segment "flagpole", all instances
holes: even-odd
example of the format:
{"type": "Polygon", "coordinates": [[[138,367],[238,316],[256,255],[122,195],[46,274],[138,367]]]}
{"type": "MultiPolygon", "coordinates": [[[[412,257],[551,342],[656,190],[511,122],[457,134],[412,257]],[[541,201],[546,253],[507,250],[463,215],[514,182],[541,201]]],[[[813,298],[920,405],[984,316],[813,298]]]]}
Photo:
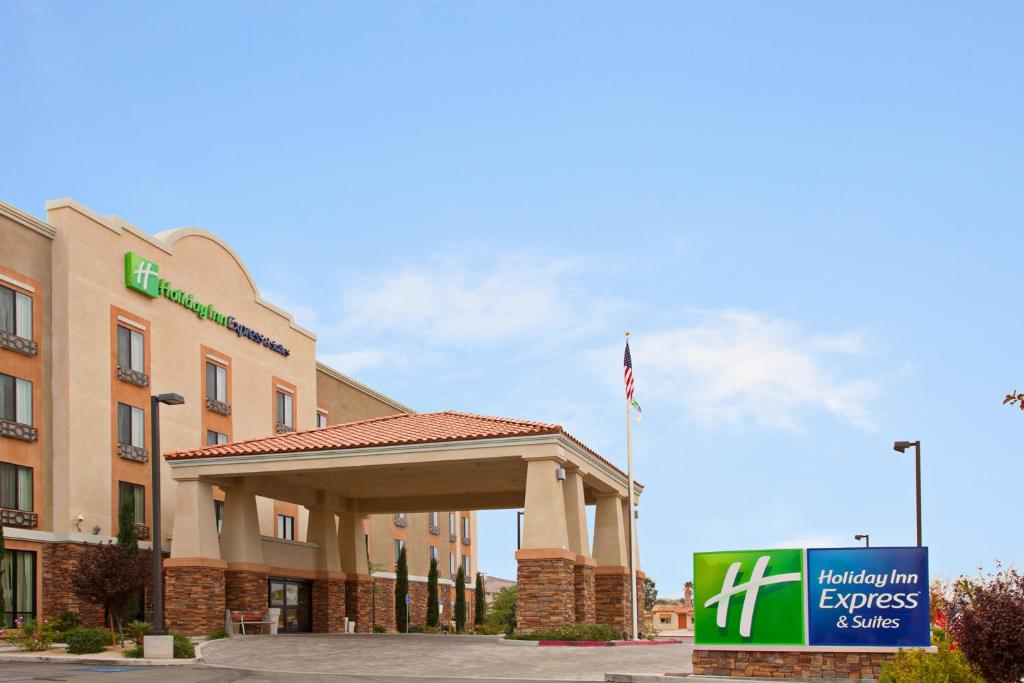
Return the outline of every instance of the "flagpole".
{"type": "MultiPolygon", "coordinates": [[[[629,533],[629,557],[632,635],[633,640],[639,640],[638,625],[636,559],[636,539],[634,493],[632,442],[631,406],[628,396],[625,401],[625,411],[627,442],[628,503],[629,533]]],[[[630,332],[626,331],[625,336],[627,345],[630,332]]]]}

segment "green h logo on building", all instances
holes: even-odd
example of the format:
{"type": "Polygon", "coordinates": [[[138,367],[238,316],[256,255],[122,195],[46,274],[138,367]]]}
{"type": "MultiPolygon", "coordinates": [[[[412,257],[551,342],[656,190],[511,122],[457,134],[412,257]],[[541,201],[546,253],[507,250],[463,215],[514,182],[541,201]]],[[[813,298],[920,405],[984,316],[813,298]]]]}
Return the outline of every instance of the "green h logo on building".
{"type": "Polygon", "coordinates": [[[798,549],[700,553],[694,554],[694,574],[695,582],[694,611],[695,645],[805,645],[804,624],[804,584],[803,551],[798,549]]]}
{"type": "Polygon", "coordinates": [[[154,298],[158,297],[159,266],[155,263],[144,258],[133,252],[125,252],[125,286],[149,297],[154,298]]]}

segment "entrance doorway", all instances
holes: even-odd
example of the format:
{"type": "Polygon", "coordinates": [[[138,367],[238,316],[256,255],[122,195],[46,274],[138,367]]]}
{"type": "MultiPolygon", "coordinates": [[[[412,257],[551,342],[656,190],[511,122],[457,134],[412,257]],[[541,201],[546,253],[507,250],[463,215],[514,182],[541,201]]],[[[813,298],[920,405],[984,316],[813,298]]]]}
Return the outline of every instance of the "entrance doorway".
{"type": "Polygon", "coordinates": [[[279,632],[293,633],[300,632],[310,632],[312,628],[311,618],[312,614],[311,604],[312,582],[281,578],[272,578],[268,580],[269,592],[269,607],[280,609],[278,624],[279,632]]]}

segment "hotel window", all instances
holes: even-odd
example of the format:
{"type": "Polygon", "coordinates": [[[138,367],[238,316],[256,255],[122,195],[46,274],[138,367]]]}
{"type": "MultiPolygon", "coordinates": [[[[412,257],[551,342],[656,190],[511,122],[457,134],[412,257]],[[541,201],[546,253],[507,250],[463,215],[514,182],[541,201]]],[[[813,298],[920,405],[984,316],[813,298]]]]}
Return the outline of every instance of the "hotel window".
{"type": "Polygon", "coordinates": [[[214,500],[214,507],[215,521],[218,535],[222,534],[223,521],[224,501],[214,500]]]}
{"type": "Polygon", "coordinates": [[[465,579],[469,581],[470,569],[470,559],[468,555],[462,555],[462,567],[465,579]]]}
{"type": "Polygon", "coordinates": [[[394,539],[395,562],[397,566],[402,550],[405,548],[405,541],[402,539],[394,539]]]}
{"type": "Polygon", "coordinates": [[[450,569],[450,574],[455,577],[456,573],[456,557],[454,553],[449,553],[450,563],[449,561],[450,569]]]}
{"type": "Polygon", "coordinates": [[[33,511],[33,472],[32,468],[6,463],[0,463],[0,507],[13,510],[33,511]]]}
{"type": "Polygon", "coordinates": [[[456,532],[456,514],[453,512],[449,512],[449,527],[450,533],[454,535],[456,532]]]}
{"type": "Polygon", "coordinates": [[[432,561],[438,561],[439,557],[438,547],[431,545],[429,548],[429,559],[432,561]]]}
{"type": "Polygon", "coordinates": [[[31,426],[33,420],[32,405],[32,397],[33,387],[31,381],[13,377],[5,374],[0,374],[0,419],[11,421],[31,426]]]}
{"type": "Polygon", "coordinates": [[[293,421],[293,395],[281,391],[275,391],[276,418],[277,424],[290,428],[294,428],[293,421]]]}
{"type": "Polygon", "coordinates": [[[206,366],[206,398],[215,400],[223,403],[227,403],[226,376],[227,371],[226,368],[217,364],[207,361],[206,366]]]}
{"type": "Polygon", "coordinates": [[[229,441],[227,435],[213,430],[207,430],[206,437],[206,445],[218,445],[225,444],[229,441]]]}
{"type": "Polygon", "coordinates": [[[32,323],[33,319],[32,297],[0,285],[0,330],[31,341],[33,333],[32,323]]]}
{"type": "Polygon", "coordinates": [[[5,609],[3,615],[3,623],[6,628],[14,628],[15,618],[24,621],[36,618],[35,606],[36,602],[36,553],[31,551],[5,550],[3,558],[2,586],[5,609]]]}
{"type": "Polygon", "coordinates": [[[468,543],[471,537],[470,534],[470,520],[467,514],[461,517],[462,527],[462,537],[463,541],[468,543]]]}
{"type": "Polygon", "coordinates": [[[145,523],[145,487],[142,485],[121,481],[118,487],[118,502],[119,510],[127,505],[132,514],[135,523],[140,525],[145,523]]]}
{"type": "Polygon", "coordinates": [[[328,426],[328,416],[325,412],[317,411],[316,418],[316,424],[317,428],[322,428],[328,426]]]}
{"type": "Polygon", "coordinates": [[[118,403],[118,443],[134,446],[140,448],[144,448],[145,433],[144,428],[144,411],[139,408],[122,403],[118,403]]]}
{"type": "Polygon", "coordinates": [[[144,353],[144,336],[138,332],[119,325],[117,329],[117,347],[118,365],[141,373],[145,372],[144,353]]]}
{"type": "Polygon", "coordinates": [[[277,519],[277,534],[279,538],[287,540],[295,540],[294,528],[295,518],[289,515],[278,514],[277,519]]]}

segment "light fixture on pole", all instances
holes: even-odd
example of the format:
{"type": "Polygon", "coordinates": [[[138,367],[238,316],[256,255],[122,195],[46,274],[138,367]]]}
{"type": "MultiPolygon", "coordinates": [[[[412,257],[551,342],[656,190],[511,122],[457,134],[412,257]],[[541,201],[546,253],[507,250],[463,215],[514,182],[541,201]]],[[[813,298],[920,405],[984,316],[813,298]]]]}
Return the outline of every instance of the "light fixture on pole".
{"type": "Polygon", "coordinates": [[[856,534],[853,538],[857,541],[863,540],[865,543],[865,547],[870,547],[870,534],[856,534]]]}
{"type": "Polygon", "coordinates": [[[919,441],[896,441],[893,447],[896,452],[904,453],[910,447],[915,447],[916,513],[917,535],[917,546],[922,547],[922,525],[921,502],[921,442],[919,441]]]}
{"type": "Polygon", "coordinates": [[[160,511],[161,507],[161,495],[160,471],[161,463],[159,408],[160,404],[173,405],[184,405],[184,397],[175,393],[163,393],[151,396],[151,437],[152,443],[151,468],[152,532],[153,582],[153,617],[154,635],[161,635],[165,633],[164,620],[161,535],[162,536],[160,511]]]}

